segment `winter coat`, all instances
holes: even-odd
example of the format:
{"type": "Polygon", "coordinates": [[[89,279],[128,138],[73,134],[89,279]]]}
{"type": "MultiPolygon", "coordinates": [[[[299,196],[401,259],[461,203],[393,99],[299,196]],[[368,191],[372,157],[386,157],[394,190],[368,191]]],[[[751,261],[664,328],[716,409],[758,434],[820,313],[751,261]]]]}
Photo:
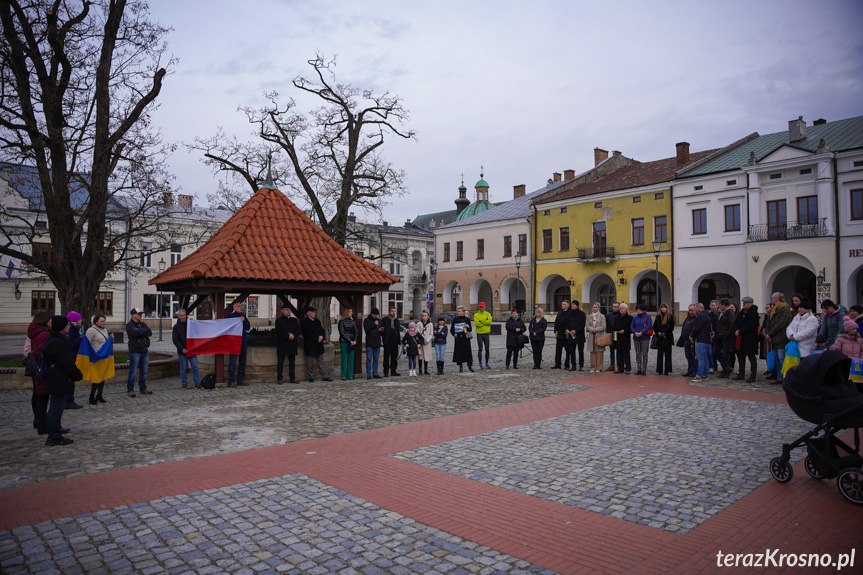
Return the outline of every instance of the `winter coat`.
{"type": "Polygon", "coordinates": [[[61,332],[52,331],[44,350],[46,362],[51,368],[46,381],[46,389],[49,394],[67,395],[74,392],[74,382],[83,379],[83,375],[75,364],[75,358],[70,351],[68,337],[61,332]]]}
{"type": "Polygon", "coordinates": [[[790,341],[791,335],[798,342],[800,351],[801,358],[806,357],[811,354],[811,349],[815,342],[818,329],[818,319],[811,312],[809,313],[796,315],[786,329],[786,336],[790,341]]]}
{"type": "Polygon", "coordinates": [[[381,324],[384,328],[382,339],[384,347],[398,346],[402,338],[401,324],[398,318],[393,318],[386,316],[381,319],[381,324]]]}
{"type": "Polygon", "coordinates": [[[363,327],[365,334],[365,347],[370,348],[382,348],[382,335],[383,329],[380,318],[375,318],[370,315],[363,320],[363,327]]]}
{"type": "Polygon", "coordinates": [[[339,342],[349,344],[357,341],[357,328],[355,320],[350,316],[339,321],[337,325],[339,334],[339,342]]]}
{"type": "Polygon", "coordinates": [[[528,325],[529,338],[533,341],[545,341],[545,333],[547,329],[547,320],[543,317],[537,318],[535,315],[530,321],[528,325]]]}
{"type": "Polygon", "coordinates": [[[414,357],[418,356],[424,342],[422,337],[418,331],[413,334],[409,331],[404,334],[402,342],[406,347],[406,355],[409,357],[414,357]]]}
{"type": "Polygon", "coordinates": [[[791,312],[789,306],[783,302],[778,302],[771,311],[767,333],[770,337],[771,350],[783,349],[788,342],[786,331],[792,320],[791,312]]]}
{"type": "Polygon", "coordinates": [[[570,308],[570,327],[569,329],[575,332],[572,341],[581,342],[585,342],[585,336],[586,316],[585,312],[580,309],[574,309],[570,308]]]}
{"type": "MultiPolygon", "coordinates": [[[[31,349],[37,362],[44,350],[45,345],[49,339],[51,331],[47,326],[42,326],[32,323],[28,327],[27,334],[31,344],[31,349]]],[[[46,386],[46,379],[34,377],[34,386],[36,395],[47,395],[48,393],[46,386]]]]}
{"type": "Polygon", "coordinates": [[[526,333],[526,327],[522,319],[510,317],[506,322],[505,327],[507,334],[506,344],[507,348],[519,348],[524,346],[518,342],[520,336],[526,333]]]}
{"type": "Polygon", "coordinates": [[[69,347],[73,357],[77,357],[82,337],[81,331],[77,325],[73,323],[70,324],[70,329],[67,335],[69,343],[69,347]]]}
{"type": "MultiPolygon", "coordinates": [[[[838,350],[850,358],[863,359],[863,339],[859,334],[853,338],[844,333],[838,335],[835,343],[829,348],[831,349],[838,350]]],[[[801,346],[801,353],[802,351],[802,344],[801,346]]]]}
{"type": "Polygon", "coordinates": [[[663,325],[661,317],[657,314],[653,321],[653,325],[654,333],[657,337],[658,344],[661,348],[670,347],[674,344],[673,332],[675,326],[674,315],[670,313],[667,323],[663,325]]]}
{"type": "Polygon", "coordinates": [[[724,312],[720,312],[715,335],[715,341],[721,341],[733,337],[734,331],[734,312],[729,306],[724,312]]]}
{"type": "Polygon", "coordinates": [[[645,312],[640,314],[636,314],[633,318],[631,324],[631,331],[632,331],[634,340],[649,340],[652,334],[648,336],[648,332],[652,329],[652,318],[645,312]],[[633,334],[642,332],[642,336],[637,336],[633,334]]]}
{"type": "Polygon", "coordinates": [[[298,319],[293,316],[288,317],[280,316],[275,323],[275,329],[277,337],[277,355],[282,356],[295,356],[298,352],[298,341],[301,334],[300,325],[298,319]],[[294,335],[294,339],[290,339],[290,335],[294,335]]]}
{"type": "Polygon", "coordinates": [[[472,357],[471,340],[465,335],[473,330],[471,320],[466,316],[456,316],[452,321],[450,327],[450,333],[455,337],[453,356],[452,362],[456,363],[472,363],[472,357]],[[455,326],[464,324],[465,332],[460,333],[456,333],[455,326]]]}
{"type": "Polygon", "coordinates": [[[627,313],[625,314],[618,314],[615,319],[613,330],[615,332],[623,331],[623,333],[617,333],[617,339],[614,345],[614,349],[618,350],[627,351],[631,350],[631,336],[632,332],[631,328],[633,320],[632,316],[627,313]]]}
{"type": "Polygon", "coordinates": [[[419,332],[423,339],[423,354],[425,361],[429,361],[433,357],[434,353],[433,343],[435,326],[433,322],[430,319],[426,324],[421,321],[417,324],[418,333],[419,332]]]}
{"type": "Polygon", "coordinates": [[[754,356],[758,354],[758,337],[759,315],[757,306],[753,304],[747,311],[744,307],[740,312],[735,320],[734,330],[740,332],[741,340],[739,353],[744,356],[754,356]]]}
{"type": "Polygon", "coordinates": [[[491,330],[492,316],[488,311],[480,310],[475,313],[473,317],[475,328],[475,334],[489,334],[491,330]]]}
{"type": "Polygon", "coordinates": [[[607,330],[606,317],[598,312],[596,313],[592,313],[587,317],[586,322],[587,349],[591,352],[597,352],[604,351],[605,347],[597,347],[595,344],[597,338],[605,334],[607,330]]]}
{"type": "Polygon", "coordinates": [[[151,328],[145,322],[137,322],[130,320],[126,325],[126,331],[129,339],[128,344],[128,349],[129,353],[146,353],[149,347],[152,334],[151,328]]]}
{"type": "Polygon", "coordinates": [[[436,326],[434,329],[434,344],[438,345],[441,344],[445,345],[447,342],[448,327],[444,325],[445,326],[436,326]]]}
{"type": "Polygon", "coordinates": [[[186,355],[182,351],[186,349],[187,337],[187,331],[189,319],[184,322],[178,320],[172,329],[172,341],[177,351],[178,355],[186,355]]]}
{"type": "Polygon", "coordinates": [[[701,311],[696,314],[690,329],[690,333],[689,336],[693,339],[695,343],[711,343],[711,335],[712,325],[710,316],[706,311],[701,311]]]}
{"type": "Polygon", "coordinates": [[[684,347],[688,344],[690,344],[689,337],[690,337],[693,325],[697,316],[690,316],[688,313],[684,322],[683,321],[681,332],[676,344],[679,347],[684,347]]]}
{"type": "Polygon", "coordinates": [[[832,345],[836,338],[843,330],[843,324],[844,318],[847,314],[845,308],[839,304],[838,311],[830,315],[825,311],[822,315],[821,325],[819,329],[818,335],[826,335],[828,346],[832,345]]]}
{"type": "Polygon", "coordinates": [[[98,352],[105,343],[110,339],[110,335],[107,329],[100,328],[94,325],[89,328],[85,334],[95,352],[98,352]]]}
{"type": "Polygon", "coordinates": [[[247,342],[247,333],[251,328],[250,323],[247,317],[244,317],[242,313],[234,311],[225,317],[230,318],[243,317],[242,345],[245,346],[247,342]]]}
{"type": "Polygon", "coordinates": [[[561,310],[557,315],[554,322],[554,331],[558,340],[565,340],[567,336],[565,332],[570,329],[570,309],[565,310],[561,310]]]}
{"type": "Polygon", "coordinates": [[[324,349],[326,333],[321,323],[317,318],[312,318],[307,316],[302,320],[301,327],[302,333],[304,340],[304,350],[306,357],[315,357],[324,354],[324,349]],[[319,336],[325,338],[318,342],[319,336]]]}

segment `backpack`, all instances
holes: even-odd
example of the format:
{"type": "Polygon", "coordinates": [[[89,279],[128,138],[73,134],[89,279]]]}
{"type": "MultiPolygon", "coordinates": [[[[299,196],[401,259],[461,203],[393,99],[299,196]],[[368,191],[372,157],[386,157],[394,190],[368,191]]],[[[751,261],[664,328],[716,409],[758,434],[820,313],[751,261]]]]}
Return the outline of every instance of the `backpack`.
{"type": "Polygon", "coordinates": [[[47,350],[43,349],[42,353],[41,353],[37,362],[37,368],[36,372],[35,377],[42,379],[47,378],[51,372],[54,366],[53,363],[49,365],[46,358],[47,354],[47,350]]]}
{"type": "Polygon", "coordinates": [[[35,377],[38,370],[38,365],[35,358],[34,353],[31,351],[24,360],[23,364],[25,368],[24,375],[28,377],[35,377]]]}
{"type": "Polygon", "coordinates": [[[210,390],[215,388],[216,384],[216,375],[213,373],[211,373],[206,375],[202,378],[201,383],[202,388],[210,390]]]}

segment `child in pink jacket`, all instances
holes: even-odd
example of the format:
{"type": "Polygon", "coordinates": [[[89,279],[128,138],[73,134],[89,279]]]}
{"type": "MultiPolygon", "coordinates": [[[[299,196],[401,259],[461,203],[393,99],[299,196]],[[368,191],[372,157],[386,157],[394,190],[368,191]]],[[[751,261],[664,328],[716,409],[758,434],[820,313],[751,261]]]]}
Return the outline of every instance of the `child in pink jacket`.
{"type": "Polygon", "coordinates": [[[850,358],[863,358],[863,339],[858,332],[856,321],[845,315],[843,322],[843,332],[838,335],[836,342],[832,345],[830,349],[839,350],[850,358]]]}

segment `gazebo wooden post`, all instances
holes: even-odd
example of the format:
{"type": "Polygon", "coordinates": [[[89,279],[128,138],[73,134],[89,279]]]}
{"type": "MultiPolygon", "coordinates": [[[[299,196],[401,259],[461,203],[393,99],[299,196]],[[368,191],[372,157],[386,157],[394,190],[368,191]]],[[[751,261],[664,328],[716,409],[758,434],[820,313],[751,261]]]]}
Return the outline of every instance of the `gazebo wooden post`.
{"type": "Polygon", "coordinates": [[[362,355],[364,350],[363,343],[363,337],[364,333],[363,326],[364,312],[363,308],[364,304],[364,294],[358,293],[353,295],[353,303],[354,315],[357,326],[357,338],[356,343],[354,372],[355,376],[363,373],[363,359],[362,355]]]}
{"type": "MultiPolygon", "coordinates": [[[[216,316],[216,319],[224,319],[227,315],[224,308],[225,297],[223,291],[218,291],[212,294],[213,304],[213,311],[216,316]]],[[[218,383],[225,383],[225,369],[224,354],[216,354],[214,357],[214,363],[216,379],[218,383]]]]}

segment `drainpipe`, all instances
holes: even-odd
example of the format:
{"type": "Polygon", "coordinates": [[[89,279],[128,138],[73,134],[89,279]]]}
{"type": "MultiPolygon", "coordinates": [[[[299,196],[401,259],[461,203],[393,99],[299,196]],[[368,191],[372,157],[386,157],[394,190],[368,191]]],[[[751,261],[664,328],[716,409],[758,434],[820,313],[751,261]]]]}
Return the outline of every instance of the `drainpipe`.
{"type": "MultiPolygon", "coordinates": [[[[669,244],[671,253],[670,260],[670,275],[669,279],[671,296],[671,309],[672,317],[675,317],[674,304],[674,287],[675,283],[674,276],[674,237],[673,226],[675,225],[674,214],[674,194],[673,192],[674,186],[672,182],[669,191],[670,200],[669,221],[672,227],[671,231],[668,235],[669,244]]],[[[662,303],[657,301],[657,307],[662,303]]],[[[657,284],[657,292],[659,292],[658,282],[657,284]]]]}
{"type": "Polygon", "coordinates": [[[536,239],[536,230],[538,229],[537,214],[537,209],[535,203],[533,206],[533,220],[531,224],[532,232],[533,230],[534,239],[531,243],[531,270],[530,274],[532,283],[531,288],[531,298],[533,302],[532,308],[535,308],[537,300],[535,295],[536,283],[535,279],[536,275],[536,266],[537,264],[536,249],[537,244],[536,239]]]}
{"type": "MultiPolygon", "coordinates": [[[[834,231],[835,235],[835,250],[836,272],[836,300],[837,304],[841,302],[841,270],[840,266],[841,262],[839,226],[840,226],[839,215],[839,197],[838,174],[836,157],[835,153],[832,160],[833,168],[834,190],[834,209],[835,227],[834,231]]],[[[851,305],[851,301],[848,301],[849,305],[851,305]]]]}

